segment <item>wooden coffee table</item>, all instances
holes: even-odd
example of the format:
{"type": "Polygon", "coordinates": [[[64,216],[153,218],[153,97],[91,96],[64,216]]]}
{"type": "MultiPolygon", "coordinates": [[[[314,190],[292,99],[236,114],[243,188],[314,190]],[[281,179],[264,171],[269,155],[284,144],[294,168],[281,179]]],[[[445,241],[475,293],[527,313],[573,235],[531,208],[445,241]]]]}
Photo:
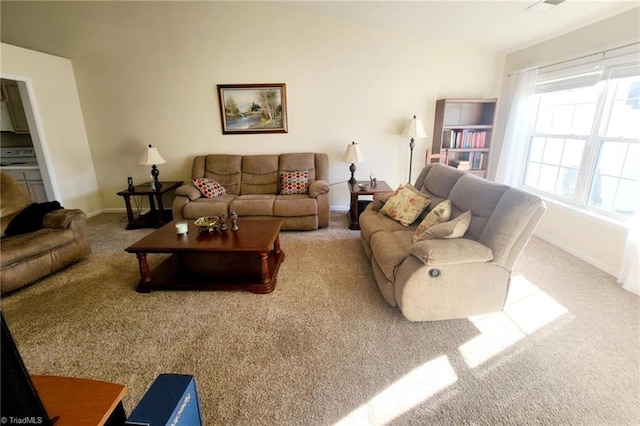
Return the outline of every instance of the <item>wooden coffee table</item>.
{"type": "Polygon", "coordinates": [[[125,249],[128,252],[136,254],[139,264],[141,278],[136,290],[145,293],[158,289],[187,290],[192,289],[222,290],[241,289],[256,293],[269,293],[275,289],[277,272],[285,254],[280,250],[279,235],[283,220],[252,220],[238,219],[238,230],[216,231],[208,233],[200,233],[192,221],[187,221],[189,232],[184,235],[176,235],[174,220],[125,249]],[[169,253],[172,255],[151,271],[146,258],[148,253],[169,253]]]}

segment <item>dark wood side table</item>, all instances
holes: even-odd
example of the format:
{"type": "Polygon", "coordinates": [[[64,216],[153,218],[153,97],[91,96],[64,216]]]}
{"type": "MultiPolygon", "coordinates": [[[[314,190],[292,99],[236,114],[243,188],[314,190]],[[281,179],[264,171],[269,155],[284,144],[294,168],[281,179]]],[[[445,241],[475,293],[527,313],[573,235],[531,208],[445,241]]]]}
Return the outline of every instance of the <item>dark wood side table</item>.
{"type": "Polygon", "coordinates": [[[163,203],[163,195],[174,190],[183,184],[182,180],[173,182],[161,182],[161,187],[157,189],[152,189],[150,182],[135,186],[132,191],[124,190],[116,194],[124,198],[126,207],[128,222],[126,229],[148,228],[150,227],[157,228],[172,220],[172,213],[171,209],[165,209],[163,203]],[[133,196],[148,196],[150,208],[149,212],[136,218],[134,217],[130,197],[133,196]],[[158,206],[156,209],[156,200],[158,206]]]}
{"type": "Polygon", "coordinates": [[[350,209],[348,214],[349,220],[349,229],[356,230],[360,230],[359,221],[359,215],[368,202],[366,201],[359,201],[359,197],[365,195],[373,195],[377,193],[394,191],[385,181],[378,181],[376,185],[372,186],[369,181],[359,181],[354,184],[347,182],[350,192],[350,209]],[[362,191],[357,184],[363,184],[367,186],[362,191]]]}

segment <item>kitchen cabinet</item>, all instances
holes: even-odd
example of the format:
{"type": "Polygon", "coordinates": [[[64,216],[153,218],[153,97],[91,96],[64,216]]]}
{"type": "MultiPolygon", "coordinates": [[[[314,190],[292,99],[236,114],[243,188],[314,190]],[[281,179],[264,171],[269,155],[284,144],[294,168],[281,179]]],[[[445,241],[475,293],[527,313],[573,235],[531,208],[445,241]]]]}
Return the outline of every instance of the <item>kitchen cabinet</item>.
{"type": "Polygon", "coordinates": [[[32,200],[32,201],[40,203],[48,201],[47,195],[40,171],[38,169],[30,168],[3,168],[2,171],[8,174],[27,189],[32,200]]]}
{"type": "Polygon", "coordinates": [[[18,133],[29,133],[29,128],[25,112],[17,81],[2,79],[0,84],[2,93],[2,100],[5,101],[13,127],[13,132],[18,133]]]}

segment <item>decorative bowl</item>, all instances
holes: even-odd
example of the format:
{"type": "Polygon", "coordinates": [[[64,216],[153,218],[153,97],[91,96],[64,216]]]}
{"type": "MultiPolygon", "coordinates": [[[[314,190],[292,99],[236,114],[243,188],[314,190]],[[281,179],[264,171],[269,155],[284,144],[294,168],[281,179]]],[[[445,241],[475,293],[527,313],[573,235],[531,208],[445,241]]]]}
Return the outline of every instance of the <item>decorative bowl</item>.
{"type": "Polygon", "coordinates": [[[363,183],[359,183],[358,186],[361,191],[363,191],[367,189],[367,185],[363,183]]]}
{"type": "Polygon", "coordinates": [[[199,232],[212,232],[218,229],[219,223],[219,218],[216,216],[207,216],[205,217],[200,217],[194,221],[194,225],[198,228],[199,232]]]}

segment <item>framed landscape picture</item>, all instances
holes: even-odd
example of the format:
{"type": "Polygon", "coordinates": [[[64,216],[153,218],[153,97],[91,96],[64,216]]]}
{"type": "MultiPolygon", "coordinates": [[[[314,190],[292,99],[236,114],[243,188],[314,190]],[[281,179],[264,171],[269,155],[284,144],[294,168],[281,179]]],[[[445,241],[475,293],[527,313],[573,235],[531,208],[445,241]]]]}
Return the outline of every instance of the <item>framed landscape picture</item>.
{"type": "Polygon", "coordinates": [[[223,134],[275,133],[287,133],[286,94],[286,86],[283,82],[274,84],[251,84],[217,85],[223,134]]]}

